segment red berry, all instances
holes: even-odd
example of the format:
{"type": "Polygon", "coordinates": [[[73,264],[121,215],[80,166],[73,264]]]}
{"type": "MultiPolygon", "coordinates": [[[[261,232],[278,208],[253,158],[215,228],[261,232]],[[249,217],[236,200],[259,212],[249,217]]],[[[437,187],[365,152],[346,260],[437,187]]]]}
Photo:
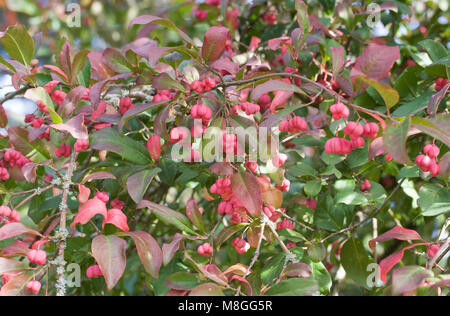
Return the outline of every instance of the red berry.
{"type": "Polygon", "coordinates": [[[109,200],[109,194],[105,192],[101,191],[97,192],[96,192],[94,196],[98,199],[100,200],[106,204],[109,200]]]}
{"type": "Polygon", "coordinates": [[[131,98],[127,97],[124,97],[120,99],[119,106],[119,112],[123,115],[129,110],[132,108],[134,108],[134,104],[132,102],[131,98]]]}
{"type": "Polygon", "coordinates": [[[363,137],[376,138],[377,135],[379,130],[378,124],[374,123],[368,123],[364,125],[364,131],[362,135],[363,137]]]}

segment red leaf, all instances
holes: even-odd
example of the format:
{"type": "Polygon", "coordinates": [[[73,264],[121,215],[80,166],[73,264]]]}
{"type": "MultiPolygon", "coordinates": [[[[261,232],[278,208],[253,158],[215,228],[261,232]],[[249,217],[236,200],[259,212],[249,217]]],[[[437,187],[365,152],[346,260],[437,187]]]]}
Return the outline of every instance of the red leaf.
{"type": "Polygon", "coordinates": [[[230,282],[234,281],[232,280],[237,280],[242,283],[244,283],[245,289],[246,294],[249,296],[253,296],[253,290],[251,284],[244,278],[238,275],[234,275],[230,278],[230,282]]]}
{"type": "Polygon", "coordinates": [[[392,254],[379,262],[379,272],[381,281],[386,282],[387,280],[386,276],[389,272],[403,257],[405,251],[409,249],[413,248],[417,246],[423,245],[425,244],[415,244],[407,246],[400,251],[392,254]]]}
{"type": "Polygon", "coordinates": [[[2,275],[5,273],[17,271],[25,269],[29,268],[28,267],[28,265],[20,261],[16,260],[9,259],[3,258],[0,257],[0,275],[2,275]]]}
{"type": "Polygon", "coordinates": [[[69,80],[67,76],[59,67],[51,65],[45,65],[42,67],[50,69],[53,73],[54,72],[62,79],[63,79],[67,84],[69,80]]]}
{"type": "Polygon", "coordinates": [[[23,234],[34,234],[32,235],[42,236],[39,232],[28,227],[21,223],[9,223],[0,228],[0,241],[14,237],[23,234]]]}
{"type": "Polygon", "coordinates": [[[226,46],[226,42],[230,34],[229,29],[221,26],[213,26],[206,32],[202,49],[202,56],[207,62],[211,62],[216,60],[219,58],[226,46]]]}
{"type": "Polygon", "coordinates": [[[157,135],[151,135],[147,143],[147,148],[152,159],[156,161],[160,158],[161,154],[161,138],[157,135]]]}
{"type": "Polygon", "coordinates": [[[149,234],[143,231],[137,231],[133,232],[129,232],[128,235],[132,237],[136,245],[139,257],[147,272],[153,277],[157,279],[159,278],[159,271],[161,267],[163,260],[163,253],[161,249],[155,239],[149,234]]]}
{"type": "Polygon", "coordinates": [[[107,284],[108,290],[111,290],[115,286],[122,276],[126,266],[126,241],[116,236],[112,235],[107,236],[99,235],[92,240],[92,253],[95,259],[98,264],[107,284]]]}
{"type": "Polygon", "coordinates": [[[275,80],[270,80],[265,82],[265,83],[259,85],[254,89],[253,90],[251,97],[252,100],[259,100],[259,99],[263,94],[274,91],[284,91],[297,92],[301,92],[301,91],[297,86],[282,80],[281,80],[273,79],[275,80]]]}
{"type": "Polygon", "coordinates": [[[107,224],[111,224],[115,226],[125,232],[129,232],[129,227],[127,223],[127,217],[121,210],[117,209],[112,209],[107,212],[107,215],[103,223],[103,227],[107,224]]]}
{"type": "Polygon", "coordinates": [[[6,112],[3,106],[0,103],[0,128],[5,128],[8,124],[8,120],[6,112]]]}
{"type": "Polygon", "coordinates": [[[64,131],[69,133],[76,139],[88,139],[88,131],[85,125],[84,124],[84,116],[80,114],[72,118],[68,121],[65,123],[59,124],[55,124],[49,125],[53,128],[60,131],[64,131]]]}
{"type": "Polygon", "coordinates": [[[371,160],[380,155],[386,152],[385,151],[383,140],[383,137],[378,137],[371,142],[369,148],[369,159],[371,159],[371,160]]]}
{"type": "Polygon", "coordinates": [[[416,231],[404,228],[400,226],[396,226],[387,232],[381,235],[376,238],[369,241],[369,245],[372,250],[375,249],[376,243],[377,242],[381,242],[388,241],[394,239],[406,241],[413,240],[423,240],[422,238],[416,231]]]}
{"type": "Polygon", "coordinates": [[[233,169],[229,163],[225,162],[216,162],[209,167],[209,169],[212,173],[223,176],[230,175],[234,174],[233,173],[233,169]]]}
{"type": "Polygon", "coordinates": [[[27,295],[26,288],[25,290],[26,285],[33,277],[33,275],[27,274],[23,274],[12,277],[1,289],[0,292],[0,296],[22,296],[27,295]]]}
{"type": "Polygon", "coordinates": [[[101,214],[105,219],[107,216],[107,211],[106,204],[102,201],[95,197],[94,198],[89,200],[81,207],[80,208],[78,213],[75,217],[73,223],[72,222],[71,226],[73,229],[77,223],[84,225],[89,222],[89,220],[93,217],[98,214],[101,214]]]}
{"type": "Polygon", "coordinates": [[[66,117],[70,115],[75,110],[87,89],[86,88],[82,86],[78,86],[70,91],[66,96],[61,104],[58,108],[58,114],[63,115],[61,116],[66,117]]]}
{"type": "Polygon", "coordinates": [[[388,46],[376,44],[372,43],[366,48],[361,56],[356,59],[355,65],[351,72],[351,77],[356,77],[360,75],[365,75],[371,79],[377,81],[382,79],[386,77],[390,71],[395,62],[400,58],[400,52],[398,46],[388,46]]]}
{"type": "Polygon", "coordinates": [[[342,46],[338,46],[336,47],[330,47],[332,61],[332,65],[333,73],[336,77],[338,75],[341,70],[342,70],[345,64],[345,51],[343,47],[342,46]]]}
{"type": "Polygon", "coordinates": [[[231,182],[231,187],[233,194],[237,199],[248,211],[252,216],[258,216],[261,214],[262,204],[263,202],[261,188],[258,181],[255,176],[247,172],[238,172],[233,175],[231,182]]]}
{"type": "Polygon", "coordinates": [[[91,192],[89,188],[81,184],[78,184],[79,193],[78,198],[79,203],[82,204],[86,203],[88,200],[91,192]]]}

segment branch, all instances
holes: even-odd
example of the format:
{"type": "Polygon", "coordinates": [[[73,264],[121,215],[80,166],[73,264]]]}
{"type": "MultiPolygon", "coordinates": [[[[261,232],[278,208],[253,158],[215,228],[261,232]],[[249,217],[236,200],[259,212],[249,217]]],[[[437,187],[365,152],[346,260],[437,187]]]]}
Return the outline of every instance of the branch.
{"type": "MultiPolygon", "coordinates": [[[[257,260],[260,254],[260,249],[262,242],[264,234],[265,224],[266,226],[266,222],[267,221],[263,220],[260,231],[260,234],[256,250],[254,255],[249,266],[248,266],[246,271],[243,276],[243,278],[246,278],[250,273],[252,267],[253,267],[257,260]]],[[[240,294],[241,289],[241,285],[239,285],[236,292],[236,296],[239,296],[240,294]]]]}
{"type": "Polygon", "coordinates": [[[321,84],[316,82],[301,75],[296,74],[292,73],[272,73],[274,74],[269,74],[256,77],[248,79],[236,81],[229,81],[222,84],[225,87],[227,87],[239,85],[251,83],[259,80],[272,78],[277,77],[292,77],[300,79],[313,85],[321,89],[320,93],[321,92],[325,91],[333,97],[338,101],[341,101],[354,109],[354,110],[373,114],[378,115],[385,118],[389,118],[389,116],[379,112],[364,108],[360,106],[353,104],[349,101],[344,98],[339,94],[333,90],[326,87],[321,84]]]}
{"type": "Polygon", "coordinates": [[[0,104],[2,104],[9,100],[10,100],[23,93],[31,87],[27,85],[17,90],[6,94],[4,98],[0,99],[0,104]]]}
{"type": "Polygon", "coordinates": [[[66,246],[66,241],[68,234],[69,236],[66,226],[66,217],[68,209],[67,203],[69,191],[72,183],[72,179],[77,153],[73,153],[69,162],[66,175],[63,178],[63,184],[62,182],[63,189],[62,200],[60,206],[60,226],[56,236],[58,241],[57,243],[58,249],[58,256],[56,260],[58,278],[56,286],[57,292],[57,296],[65,296],[66,292],[65,267],[66,263],[64,259],[64,253],[66,246]]]}

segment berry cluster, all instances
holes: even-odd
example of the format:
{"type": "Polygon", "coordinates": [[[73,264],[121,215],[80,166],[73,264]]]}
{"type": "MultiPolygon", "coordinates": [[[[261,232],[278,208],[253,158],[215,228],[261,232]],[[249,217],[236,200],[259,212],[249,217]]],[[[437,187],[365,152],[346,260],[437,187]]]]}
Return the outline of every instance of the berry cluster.
{"type": "Polygon", "coordinates": [[[418,155],[416,158],[416,162],[417,164],[423,172],[429,172],[432,177],[434,177],[438,176],[440,172],[439,165],[437,159],[438,156],[440,152],[439,148],[436,145],[432,144],[428,144],[423,148],[423,153],[424,151],[425,155],[418,155]]]}
{"type": "Polygon", "coordinates": [[[32,162],[24,156],[19,152],[13,149],[10,150],[7,150],[4,154],[3,160],[0,161],[0,180],[7,181],[10,177],[10,172],[8,169],[14,168],[16,165],[20,170],[26,164],[32,162]]]}
{"type": "Polygon", "coordinates": [[[294,228],[293,224],[289,220],[285,219],[280,221],[277,223],[277,230],[288,229],[293,230],[294,228]]]}
{"type": "Polygon", "coordinates": [[[21,220],[21,215],[15,210],[11,210],[9,207],[5,206],[0,206],[0,222],[4,220],[5,219],[4,225],[5,224],[16,222],[20,222],[21,220]]]}
{"type": "Polygon", "coordinates": [[[289,120],[284,120],[280,122],[279,129],[281,132],[296,133],[302,131],[306,131],[307,129],[307,124],[306,122],[303,118],[296,116],[289,120]]]}
{"type": "Polygon", "coordinates": [[[205,243],[198,247],[197,252],[201,255],[207,257],[208,257],[213,254],[213,249],[211,245],[209,243],[205,243]]]}
{"type": "Polygon", "coordinates": [[[134,105],[131,98],[127,97],[123,97],[120,99],[119,106],[119,110],[120,114],[124,115],[126,112],[135,107],[134,106],[134,105]]]}
{"type": "Polygon", "coordinates": [[[206,92],[208,92],[212,90],[216,87],[217,84],[215,80],[211,78],[207,78],[203,80],[202,81],[198,80],[193,81],[190,85],[190,88],[196,92],[200,94],[206,92]]]}
{"type": "Polygon", "coordinates": [[[176,93],[169,90],[159,90],[155,96],[153,97],[152,101],[156,103],[157,102],[172,100],[175,97],[176,93]]]}
{"type": "Polygon", "coordinates": [[[250,249],[250,245],[242,238],[238,237],[233,240],[232,244],[235,248],[238,253],[241,254],[245,253],[246,252],[250,249]]]}
{"type": "MultiPolygon", "coordinates": [[[[363,126],[357,122],[349,121],[343,130],[344,134],[349,136],[350,140],[343,138],[335,137],[328,140],[325,145],[325,150],[327,154],[336,154],[340,155],[345,154],[349,154],[353,149],[362,147],[365,145],[365,141],[363,137],[367,137],[373,139],[377,137],[379,130],[379,126],[375,123],[367,123],[363,126]]],[[[335,113],[339,113],[337,117],[342,118],[340,112],[333,112],[333,118],[335,113]]]]}
{"type": "Polygon", "coordinates": [[[69,158],[72,153],[72,149],[69,145],[65,144],[62,144],[60,147],[55,150],[55,154],[58,158],[62,157],[69,158]]]}
{"type": "Polygon", "coordinates": [[[232,109],[232,111],[235,115],[239,110],[246,113],[246,115],[251,115],[257,113],[261,110],[260,106],[258,104],[254,104],[249,102],[243,102],[242,104],[234,105],[232,109]]]}
{"type": "Polygon", "coordinates": [[[203,124],[203,125],[208,126],[209,122],[212,117],[212,111],[208,106],[201,104],[195,104],[191,109],[191,116],[195,119],[201,119],[203,124]]]}
{"type": "Polygon", "coordinates": [[[371,189],[371,185],[369,181],[366,179],[361,183],[360,188],[360,190],[363,191],[367,191],[371,189]]]}

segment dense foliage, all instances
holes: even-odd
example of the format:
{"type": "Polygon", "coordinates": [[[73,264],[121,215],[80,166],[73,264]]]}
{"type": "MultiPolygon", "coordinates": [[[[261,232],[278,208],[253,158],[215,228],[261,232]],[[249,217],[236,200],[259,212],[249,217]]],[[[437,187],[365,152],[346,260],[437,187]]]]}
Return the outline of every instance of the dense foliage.
{"type": "Polygon", "coordinates": [[[0,12],[4,17],[0,37],[0,68],[10,75],[15,90],[0,98],[0,269],[2,280],[0,295],[396,295],[447,295],[450,278],[448,267],[450,195],[447,185],[450,173],[449,59],[447,1],[254,0],[148,1],[84,1],[68,10],[63,1],[0,0],[0,12]],[[7,103],[21,96],[34,102],[30,111],[19,123],[7,103]]]}

